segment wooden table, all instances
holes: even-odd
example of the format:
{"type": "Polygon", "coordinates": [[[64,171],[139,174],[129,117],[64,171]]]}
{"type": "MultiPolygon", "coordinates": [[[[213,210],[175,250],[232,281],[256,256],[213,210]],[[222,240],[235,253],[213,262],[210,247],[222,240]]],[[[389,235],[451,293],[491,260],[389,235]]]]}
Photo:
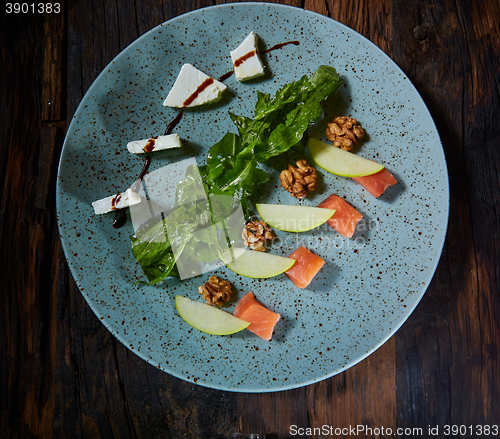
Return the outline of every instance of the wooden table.
{"type": "Polygon", "coordinates": [[[280,2],[319,12],[351,27],[373,41],[399,65],[417,87],[434,118],[443,143],[450,174],[451,204],[447,238],[437,271],[421,303],[401,329],[376,352],[352,368],[328,380],[295,390],[263,394],[241,394],[208,389],[171,377],[138,358],[113,337],[91,312],[71,277],[59,240],[55,210],[55,183],[59,156],[67,127],[84,93],[107,63],[135,39],[158,24],[183,13],[225,1],[157,0],[135,1],[72,1],[61,3],[61,13],[8,14],[1,10],[0,107],[0,169],[2,193],[0,202],[1,296],[0,355],[2,359],[0,437],[167,438],[207,438],[217,434],[229,437],[235,432],[273,437],[348,437],[348,430],[329,436],[290,428],[347,428],[361,425],[375,430],[359,437],[388,437],[383,429],[410,428],[399,437],[430,437],[429,427],[439,427],[439,438],[444,436],[446,425],[466,425],[466,437],[478,437],[476,427],[500,424],[500,187],[500,6],[497,0],[391,0],[292,0],[280,2]]]}

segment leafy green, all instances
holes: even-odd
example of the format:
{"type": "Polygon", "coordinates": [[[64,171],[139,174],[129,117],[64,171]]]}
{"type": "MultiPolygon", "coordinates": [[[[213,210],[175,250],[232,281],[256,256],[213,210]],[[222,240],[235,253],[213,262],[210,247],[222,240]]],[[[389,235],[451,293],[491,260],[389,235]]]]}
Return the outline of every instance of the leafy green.
{"type": "Polygon", "coordinates": [[[240,116],[230,113],[230,117],[237,128],[239,135],[228,133],[210,149],[206,164],[210,168],[207,181],[210,186],[231,194],[240,189],[249,196],[258,189],[258,185],[268,180],[268,176],[257,165],[264,164],[280,169],[279,165],[287,162],[286,153],[295,148],[302,149],[304,145],[303,138],[309,124],[316,122],[322,115],[322,102],[336,90],[342,81],[333,67],[320,66],[309,80],[305,75],[297,81],[286,85],[272,97],[268,94],[257,92],[257,100],[253,119],[245,116],[240,116]]]}
{"type": "Polygon", "coordinates": [[[211,260],[219,255],[220,249],[214,229],[206,226],[224,221],[239,204],[247,217],[251,214],[251,199],[256,196],[262,184],[268,181],[271,176],[260,167],[266,165],[278,170],[285,169],[291,155],[303,151],[305,143],[305,134],[309,124],[316,122],[322,115],[322,102],[336,90],[342,81],[333,67],[321,66],[310,78],[304,76],[279,90],[274,97],[258,91],[253,119],[229,113],[239,133],[228,133],[209,149],[206,165],[199,167],[201,182],[192,168],[188,169],[185,178],[177,186],[174,210],[166,217],[148,229],[131,237],[133,253],[151,284],[158,283],[168,276],[176,274],[175,264],[182,251],[196,260],[204,262],[211,260]],[[229,195],[232,202],[225,206],[216,205],[214,195],[229,195]],[[203,193],[209,197],[204,200],[200,200],[203,193]],[[175,255],[172,246],[177,250],[175,255]]]}
{"type": "Polygon", "coordinates": [[[130,237],[131,241],[131,246],[133,255],[140,264],[144,273],[151,284],[155,284],[161,281],[170,275],[176,275],[177,271],[175,266],[176,258],[173,253],[170,243],[167,237],[164,218],[152,227],[140,230],[130,237]]]}

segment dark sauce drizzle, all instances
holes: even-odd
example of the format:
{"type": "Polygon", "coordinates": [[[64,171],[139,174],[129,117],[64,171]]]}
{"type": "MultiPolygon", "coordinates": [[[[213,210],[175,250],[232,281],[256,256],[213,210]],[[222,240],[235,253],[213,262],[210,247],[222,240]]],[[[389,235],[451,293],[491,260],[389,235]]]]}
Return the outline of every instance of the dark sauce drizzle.
{"type": "Polygon", "coordinates": [[[155,146],[155,142],[156,142],[155,138],[150,138],[146,144],[143,148],[144,152],[149,153],[150,153],[154,150],[155,146]]]}
{"type": "MultiPolygon", "coordinates": [[[[200,85],[196,91],[185,101],[183,105],[186,106],[190,104],[205,88],[213,82],[213,78],[208,78],[204,83],[200,85]],[[211,79],[211,80],[207,85],[205,83],[211,79]]],[[[180,121],[183,115],[183,110],[181,110],[171,122],[167,126],[165,133],[166,136],[171,133],[175,127],[180,121]]],[[[261,53],[267,53],[276,50],[280,49],[288,45],[293,45],[297,46],[301,43],[298,41],[291,41],[277,44],[266,50],[261,53]]],[[[234,74],[234,70],[231,70],[221,76],[218,80],[219,82],[223,82],[234,74]]],[[[251,54],[253,55],[252,50],[251,54]]]]}
{"type": "Polygon", "coordinates": [[[116,209],[116,206],[121,199],[121,195],[122,194],[118,193],[113,198],[111,202],[112,208],[112,209],[116,209]]]}
{"type": "Polygon", "coordinates": [[[148,155],[145,159],[145,162],[142,170],[137,180],[132,188],[133,191],[137,193],[139,192],[141,185],[143,179],[147,173],[151,164],[151,156],[148,155]]]}
{"type": "Polygon", "coordinates": [[[205,79],[202,84],[200,84],[196,90],[184,101],[183,106],[184,107],[186,107],[190,105],[199,95],[202,92],[213,83],[214,83],[214,79],[210,77],[206,79],[205,79]]]}
{"type": "MultiPolygon", "coordinates": [[[[183,104],[186,107],[195,100],[198,95],[214,81],[213,78],[207,78],[198,88],[183,104]]],[[[113,223],[113,228],[119,228],[125,225],[127,219],[125,209],[120,209],[115,211],[115,217],[113,223]]],[[[144,167],[138,179],[132,189],[135,193],[139,191],[142,180],[147,173],[151,162],[151,157],[147,155],[144,167]]],[[[183,117],[183,110],[180,110],[176,116],[167,126],[165,131],[165,135],[171,134],[173,130],[183,117]]],[[[268,53],[272,51],[280,49],[291,44],[296,46],[301,43],[298,41],[291,41],[283,43],[277,44],[268,49],[263,51],[262,53],[268,53]]],[[[154,149],[155,141],[152,137],[144,148],[144,152],[150,152],[154,149]]],[[[219,78],[219,82],[223,82],[234,74],[234,69],[224,74],[219,78]]],[[[246,59],[254,55],[253,51],[248,54],[243,56],[238,65],[242,63],[246,59]]]]}
{"type": "MultiPolygon", "coordinates": [[[[298,41],[290,41],[288,42],[282,43],[275,45],[270,48],[258,53],[266,53],[283,48],[284,47],[291,44],[298,46],[301,43],[298,41]]],[[[246,60],[250,58],[256,54],[254,50],[237,59],[234,63],[236,67],[243,63],[246,60]]],[[[218,80],[222,82],[232,76],[235,70],[231,70],[221,76],[218,80]]]]}
{"type": "Polygon", "coordinates": [[[183,110],[180,110],[179,112],[173,120],[167,125],[164,135],[168,135],[171,134],[176,125],[179,123],[182,118],[183,114],[183,110]]]}
{"type": "Polygon", "coordinates": [[[219,82],[223,82],[231,76],[233,75],[234,71],[235,70],[232,70],[222,75],[218,80],[219,82]]]}
{"type": "MultiPolygon", "coordinates": [[[[133,191],[137,193],[139,192],[143,178],[144,178],[148,171],[151,163],[151,156],[147,156],[145,160],[144,166],[137,180],[132,188],[133,191]]],[[[121,228],[126,224],[127,218],[125,209],[119,209],[115,211],[115,216],[112,224],[115,229],[121,228]]],[[[112,206],[116,205],[119,200],[119,198],[115,201],[116,198],[121,196],[118,194],[112,201],[112,206]]]]}
{"type": "Polygon", "coordinates": [[[275,50],[280,49],[288,45],[292,44],[296,46],[297,46],[301,43],[298,41],[290,41],[288,42],[277,44],[268,49],[264,51],[263,52],[263,53],[267,53],[275,50]]]}
{"type": "Polygon", "coordinates": [[[115,211],[115,216],[112,224],[115,229],[117,229],[123,227],[126,223],[127,219],[125,211],[125,209],[120,209],[115,211]]]}
{"type": "Polygon", "coordinates": [[[254,50],[252,50],[234,61],[233,65],[236,67],[240,66],[243,63],[247,60],[256,55],[256,51],[254,50]]]}

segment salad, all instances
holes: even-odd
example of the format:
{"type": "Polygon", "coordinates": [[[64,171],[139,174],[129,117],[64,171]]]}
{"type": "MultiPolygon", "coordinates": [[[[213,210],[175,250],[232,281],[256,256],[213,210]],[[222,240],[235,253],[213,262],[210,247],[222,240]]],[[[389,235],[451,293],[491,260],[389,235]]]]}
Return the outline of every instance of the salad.
{"type": "MultiPolygon", "coordinates": [[[[251,277],[267,277],[285,273],[298,288],[306,288],[325,262],[303,245],[286,258],[254,250],[265,250],[265,246],[252,249],[253,237],[260,235],[272,240],[273,234],[269,225],[280,230],[298,232],[309,230],[325,222],[344,236],[351,237],[361,216],[347,201],[333,194],[316,207],[259,204],[258,200],[262,185],[278,172],[282,187],[299,200],[316,187],[316,170],[302,158],[306,147],[317,165],[327,171],[340,176],[351,177],[376,197],[397,182],[384,166],[350,152],[350,146],[364,135],[356,120],[345,116],[337,117],[328,127],[335,146],[308,137],[308,128],[323,116],[322,103],[336,91],[343,81],[332,66],[321,65],[310,77],[305,75],[281,88],[274,96],[258,91],[253,117],[228,113],[238,132],[228,132],[217,142],[209,148],[205,165],[188,166],[173,195],[168,215],[162,214],[140,226],[130,238],[132,252],[151,286],[170,276],[182,276],[179,263],[182,257],[205,263],[218,258],[234,272],[251,277]],[[237,247],[242,230],[229,234],[224,225],[238,209],[243,226],[244,244],[252,250],[237,247]],[[255,222],[256,212],[261,219],[255,222]]],[[[268,340],[280,316],[262,307],[249,292],[238,303],[233,316],[217,308],[176,297],[176,306],[181,316],[191,325],[211,334],[229,334],[245,328],[268,340]]],[[[163,105],[181,108],[176,123],[180,121],[185,108],[218,102],[227,88],[222,82],[210,77],[190,64],[184,64],[163,105]]],[[[235,76],[241,81],[258,78],[265,71],[257,48],[257,37],[252,31],[239,47],[231,53],[235,76]]],[[[182,147],[178,135],[166,132],[164,136],[130,142],[127,147],[131,153],[151,153],[156,150],[182,147]]],[[[129,190],[93,203],[96,214],[140,205],[142,199],[135,190],[129,190]]],[[[203,295],[217,289],[224,281],[212,276],[199,293],[203,295]]]]}

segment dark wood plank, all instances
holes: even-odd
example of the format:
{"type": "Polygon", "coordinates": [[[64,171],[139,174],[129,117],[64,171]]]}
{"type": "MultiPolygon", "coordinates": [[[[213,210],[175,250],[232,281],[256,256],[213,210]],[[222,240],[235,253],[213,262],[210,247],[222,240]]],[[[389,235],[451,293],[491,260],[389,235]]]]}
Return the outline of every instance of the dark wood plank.
{"type": "Polygon", "coordinates": [[[342,23],[347,25],[370,40],[391,56],[390,47],[390,42],[392,38],[392,23],[393,15],[391,2],[386,0],[374,2],[366,1],[361,1],[351,2],[344,0],[341,1],[329,2],[328,8],[330,12],[330,17],[342,23]]]}
{"type": "Polygon", "coordinates": [[[398,357],[398,420],[402,426],[488,423],[497,422],[499,410],[499,364],[495,356],[499,345],[498,311],[499,307],[498,260],[498,188],[492,189],[499,174],[498,131],[499,114],[490,110],[498,107],[498,26],[492,26],[500,20],[498,4],[475,6],[463,0],[449,6],[433,2],[393,2],[399,18],[395,22],[395,33],[403,37],[394,42],[394,51],[402,67],[420,91],[436,122],[444,146],[450,174],[451,203],[448,235],[444,252],[433,282],[420,305],[396,337],[398,357]]]}
{"type": "Polygon", "coordinates": [[[329,13],[327,2],[324,0],[305,0],[304,3],[304,9],[308,10],[327,16],[331,18],[331,16],[329,13]]]}
{"type": "Polygon", "coordinates": [[[55,367],[55,354],[54,345],[56,337],[55,310],[56,299],[53,272],[54,261],[52,251],[57,238],[53,196],[55,169],[60,150],[55,146],[61,139],[57,127],[42,126],[39,106],[40,74],[35,66],[44,65],[45,55],[43,43],[44,18],[39,16],[7,16],[1,15],[2,42],[0,78],[1,88],[0,112],[3,121],[0,127],[1,151],[1,180],[2,194],[0,209],[0,261],[2,285],[1,291],[2,327],[0,354],[2,358],[1,389],[2,394],[0,428],[3,437],[50,437],[52,432],[53,386],[55,367]]]}
{"type": "Polygon", "coordinates": [[[205,437],[217,430],[227,435],[236,430],[236,419],[230,410],[235,404],[235,394],[207,389],[182,381],[160,371],[142,360],[116,340],[102,325],[84,301],[76,286],[72,282],[69,294],[64,295],[58,305],[58,331],[59,335],[57,353],[58,365],[57,370],[54,421],[54,437],[162,437],[166,438],[189,437],[205,437]]]}
{"type": "MultiPolygon", "coordinates": [[[[301,388],[283,392],[263,394],[257,394],[251,393],[238,395],[238,415],[239,423],[238,427],[239,431],[246,435],[255,434],[276,434],[280,436],[290,434],[290,426],[296,425],[300,428],[307,428],[311,426],[308,414],[307,405],[307,388],[301,388]]],[[[305,9],[325,14],[328,12],[326,2],[321,0],[306,1],[305,9]]],[[[293,2],[278,2],[292,6],[300,6],[293,2]]]]}
{"type": "MultiPolygon", "coordinates": [[[[368,358],[347,371],[320,383],[288,392],[265,395],[244,395],[239,398],[240,428],[243,433],[248,434],[253,432],[262,434],[273,432],[283,435],[290,434],[302,427],[305,434],[308,428],[314,433],[311,437],[321,437],[321,426],[347,427],[351,425],[396,426],[395,357],[395,343],[392,339],[368,358]],[[292,425],[297,428],[291,430],[292,425]]],[[[326,15],[351,27],[364,35],[386,50],[391,37],[391,29],[386,20],[390,6],[389,2],[356,1],[347,3],[318,0],[307,0],[304,7],[309,10],[326,15]]],[[[374,437],[370,433],[365,437],[374,437]]]]}
{"type": "MultiPolygon", "coordinates": [[[[366,359],[346,371],[319,383],[288,391],[263,394],[243,394],[238,397],[239,429],[244,434],[276,434],[280,437],[296,436],[321,437],[330,437],[342,436],[342,432],[336,434],[334,429],[360,425],[374,428],[384,426],[396,426],[394,338],[391,339],[366,359]]],[[[368,430],[360,436],[368,438],[380,436],[368,430]]]]}
{"type": "MultiPolygon", "coordinates": [[[[500,316],[500,229],[499,225],[500,199],[498,191],[500,178],[500,113],[499,109],[500,93],[500,27],[500,5],[496,1],[483,7],[473,4],[460,15],[460,21],[469,42],[467,54],[470,60],[470,73],[467,79],[464,107],[466,111],[464,129],[464,155],[468,196],[471,207],[471,220],[477,276],[477,296],[470,296],[470,302],[477,301],[479,344],[472,347],[473,353],[467,360],[467,364],[475,364],[476,380],[479,384],[477,397],[481,404],[476,404],[472,413],[488,422],[497,422],[500,411],[500,365],[498,354],[500,343],[500,329],[498,324],[500,316]]],[[[461,395],[465,401],[467,396],[461,395]]]]}
{"type": "MultiPolygon", "coordinates": [[[[56,437],[173,437],[196,437],[199,433],[205,436],[216,430],[229,434],[236,429],[236,418],[231,410],[223,411],[228,407],[235,407],[234,394],[205,389],[172,377],[147,364],[118,342],[107,330],[88,307],[62,263],[65,281],[60,286],[58,308],[58,322],[57,373],[55,387],[54,433],[56,437]]],[[[123,49],[140,35],[163,21],[167,14],[156,4],[116,4],[112,2],[102,2],[96,5],[89,14],[84,3],[68,10],[68,65],[73,67],[68,72],[68,120],[70,119],[83,95],[104,66],[123,49]]]]}
{"type": "Polygon", "coordinates": [[[61,121],[64,113],[65,98],[62,94],[65,90],[66,67],[64,46],[65,40],[65,13],[55,14],[48,14],[44,15],[43,50],[42,79],[41,98],[41,117],[42,121],[61,121]]]}

